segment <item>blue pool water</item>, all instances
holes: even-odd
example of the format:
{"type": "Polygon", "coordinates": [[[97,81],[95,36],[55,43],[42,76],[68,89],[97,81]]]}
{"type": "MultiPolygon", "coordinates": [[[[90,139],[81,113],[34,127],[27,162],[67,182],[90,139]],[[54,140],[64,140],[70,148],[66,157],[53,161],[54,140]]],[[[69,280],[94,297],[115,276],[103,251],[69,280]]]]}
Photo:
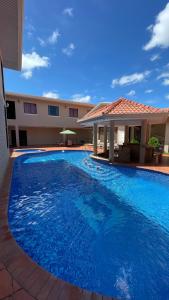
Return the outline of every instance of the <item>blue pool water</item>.
{"type": "Polygon", "coordinates": [[[104,164],[96,162],[89,158],[89,152],[81,151],[59,151],[24,155],[16,159],[13,174],[9,207],[9,222],[11,230],[18,243],[37,263],[56,276],[83,288],[122,299],[147,300],[151,299],[156,300],[169,299],[169,176],[137,169],[104,164]]]}

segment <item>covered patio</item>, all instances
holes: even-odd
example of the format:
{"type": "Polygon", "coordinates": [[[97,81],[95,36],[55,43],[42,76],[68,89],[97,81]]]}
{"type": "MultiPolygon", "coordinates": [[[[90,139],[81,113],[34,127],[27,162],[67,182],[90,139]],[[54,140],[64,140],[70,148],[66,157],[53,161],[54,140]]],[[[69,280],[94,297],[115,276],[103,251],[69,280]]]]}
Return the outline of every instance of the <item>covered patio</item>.
{"type": "Polygon", "coordinates": [[[169,109],[161,109],[141,104],[121,97],[120,99],[109,104],[105,103],[100,104],[87,114],[84,118],[78,121],[84,126],[93,127],[93,138],[94,156],[98,156],[107,157],[109,161],[114,162],[114,161],[125,162],[135,162],[143,164],[152,160],[154,148],[147,144],[151,136],[151,129],[154,124],[165,124],[164,143],[163,148],[167,150],[169,145],[169,109]],[[102,131],[102,137],[103,141],[101,146],[100,144],[100,137],[99,132],[102,131]],[[121,131],[121,137],[116,138],[120,127],[121,131]],[[97,150],[102,146],[102,152],[97,150]]]}

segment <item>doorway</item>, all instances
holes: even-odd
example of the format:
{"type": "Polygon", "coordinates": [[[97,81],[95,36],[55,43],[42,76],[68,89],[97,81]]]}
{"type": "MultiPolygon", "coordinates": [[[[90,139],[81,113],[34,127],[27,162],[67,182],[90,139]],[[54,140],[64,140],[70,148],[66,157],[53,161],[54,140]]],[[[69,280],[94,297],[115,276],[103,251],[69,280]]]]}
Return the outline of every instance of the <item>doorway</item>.
{"type": "Polygon", "coordinates": [[[11,130],[11,145],[9,146],[13,147],[16,147],[16,131],[15,130],[11,130]]]}
{"type": "Polygon", "coordinates": [[[25,130],[19,130],[19,138],[20,146],[27,146],[27,131],[25,130]]]}

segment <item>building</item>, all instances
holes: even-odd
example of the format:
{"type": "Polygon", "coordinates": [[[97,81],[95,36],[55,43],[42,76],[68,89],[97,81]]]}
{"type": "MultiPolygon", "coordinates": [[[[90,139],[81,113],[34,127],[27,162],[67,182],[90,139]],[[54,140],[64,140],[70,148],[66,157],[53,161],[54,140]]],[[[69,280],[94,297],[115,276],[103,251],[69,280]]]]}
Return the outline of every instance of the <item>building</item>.
{"type": "Polygon", "coordinates": [[[93,104],[81,103],[57,99],[10,93],[6,93],[7,109],[8,137],[10,147],[19,146],[52,145],[63,143],[63,136],[59,133],[64,129],[71,129],[75,131],[77,135],[72,135],[70,138],[73,144],[92,143],[92,132],[91,128],[83,128],[77,121],[79,118],[83,118],[94,106],[93,104]]]}
{"type": "Polygon", "coordinates": [[[0,3],[0,187],[4,176],[8,161],[9,154],[8,147],[7,129],[6,116],[5,89],[4,84],[3,67],[16,70],[21,70],[22,45],[22,34],[23,12],[23,0],[1,0],[0,3]]]}
{"type": "Polygon", "coordinates": [[[125,144],[126,147],[121,148],[121,157],[126,155],[128,162],[130,159],[131,154],[133,150],[133,156],[138,152],[138,159],[140,163],[144,163],[145,161],[146,154],[149,150],[147,146],[149,138],[153,136],[157,137],[162,145],[164,146],[164,151],[168,152],[169,146],[169,109],[160,109],[123,98],[121,98],[116,101],[111,103],[98,105],[78,122],[84,126],[93,127],[94,154],[97,155],[98,138],[102,140],[105,154],[109,147],[109,160],[114,162],[115,154],[115,143],[119,145],[125,144]],[[137,140],[138,144],[133,146],[133,139],[137,140]]]}

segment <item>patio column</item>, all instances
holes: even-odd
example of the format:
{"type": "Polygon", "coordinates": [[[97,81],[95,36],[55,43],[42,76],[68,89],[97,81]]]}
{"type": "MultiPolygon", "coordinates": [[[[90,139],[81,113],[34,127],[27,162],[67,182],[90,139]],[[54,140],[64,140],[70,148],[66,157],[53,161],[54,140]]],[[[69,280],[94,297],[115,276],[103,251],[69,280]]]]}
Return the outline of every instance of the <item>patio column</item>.
{"type": "Polygon", "coordinates": [[[19,147],[20,147],[19,134],[19,129],[17,125],[15,126],[16,140],[16,146],[19,147]]]}
{"type": "Polygon", "coordinates": [[[165,135],[164,148],[164,152],[167,152],[168,154],[169,150],[169,121],[168,119],[166,124],[165,131],[165,135]]]}
{"type": "Polygon", "coordinates": [[[141,133],[140,148],[140,157],[139,159],[140,163],[144,163],[145,161],[145,148],[147,136],[147,120],[143,120],[141,124],[141,133]]]}
{"type": "Polygon", "coordinates": [[[98,124],[94,123],[93,128],[93,136],[94,150],[94,155],[97,155],[97,125],[98,124]]]}
{"type": "Polygon", "coordinates": [[[107,127],[105,124],[104,129],[104,154],[107,150],[107,127]]]}
{"type": "Polygon", "coordinates": [[[125,137],[124,142],[126,145],[129,141],[129,126],[125,126],[125,137]]]}
{"type": "Polygon", "coordinates": [[[148,123],[147,126],[147,144],[151,136],[151,124],[148,123]]]}
{"type": "Polygon", "coordinates": [[[130,143],[133,138],[134,140],[134,126],[131,127],[131,132],[130,141],[130,143]]]}
{"type": "Polygon", "coordinates": [[[113,121],[110,121],[110,125],[109,136],[109,161],[112,161],[113,163],[114,159],[114,132],[115,128],[114,123],[113,121]]]}

